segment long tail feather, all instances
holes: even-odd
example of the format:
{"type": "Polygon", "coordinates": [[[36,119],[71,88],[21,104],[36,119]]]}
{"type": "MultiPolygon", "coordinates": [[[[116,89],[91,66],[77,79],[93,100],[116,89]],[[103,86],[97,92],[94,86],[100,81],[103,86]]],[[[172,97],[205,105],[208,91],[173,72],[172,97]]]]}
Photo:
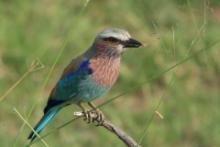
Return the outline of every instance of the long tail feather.
{"type": "MultiPolygon", "coordinates": [[[[50,122],[51,122],[59,111],[60,109],[59,107],[55,107],[53,108],[52,108],[45,113],[44,115],[35,127],[34,129],[36,133],[37,131],[38,135],[49,123],[50,122]]],[[[36,134],[32,131],[29,136],[28,139],[32,140],[31,141],[31,142],[36,138],[36,134]]]]}

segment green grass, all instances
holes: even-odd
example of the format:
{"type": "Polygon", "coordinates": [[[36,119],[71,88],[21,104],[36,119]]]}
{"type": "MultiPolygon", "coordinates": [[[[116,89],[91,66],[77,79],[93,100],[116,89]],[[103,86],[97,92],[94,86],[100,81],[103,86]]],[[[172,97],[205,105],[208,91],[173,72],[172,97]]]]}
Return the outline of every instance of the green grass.
{"type": "MultiPolygon", "coordinates": [[[[97,33],[108,27],[117,27],[127,29],[134,36],[148,45],[142,49],[133,49],[124,54],[120,78],[115,86],[105,98],[96,101],[97,105],[125,92],[126,94],[112,101],[101,108],[109,119],[124,130],[138,141],[142,139],[141,143],[143,147],[149,146],[168,147],[216,147],[220,146],[220,126],[220,113],[219,109],[220,103],[220,81],[219,77],[220,71],[219,47],[220,21],[220,4],[218,0],[175,0],[163,1],[157,0],[153,1],[141,0],[123,0],[119,1],[115,0],[105,1],[98,0],[82,1],[43,0],[33,1],[23,0],[7,1],[0,1],[0,96],[3,96],[12,86],[12,90],[8,92],[3,101],[0,100],[0,146],[17,147],[27,145],[27,136],[31,130],[19,117],[14,108],[33,126],[39,120],[51,89],[69,61],[89,47],[97,33]],[[29,72],[31,64],[37,58],[44,67],[37,71],[29,72]],[[161,103],[158,110],[165,118],[163,120],[154,112],[161,99],[161,103]],[[13,88],[14,84],[27,72],[29,73],[13,88]],[[168,69],[178,63],[182,63],[165,73],[163,72],[168,69]],[[190,56],[188,61],[183,60],[190,56]]],[[[123,146],[121,142],[113,135],[103,129],[88,125],[81,120],[77,120],[44,138],[47,144],[52,147],[67,146],[123,146]]],[[[69,106],[60,113],[56,119],[41,135],[45,134],[73,118],[73,112],[79,109],[75,106],[69,106]]],[[[32,147],[45,146],[40,142],[36,142],[32,147]]]]}

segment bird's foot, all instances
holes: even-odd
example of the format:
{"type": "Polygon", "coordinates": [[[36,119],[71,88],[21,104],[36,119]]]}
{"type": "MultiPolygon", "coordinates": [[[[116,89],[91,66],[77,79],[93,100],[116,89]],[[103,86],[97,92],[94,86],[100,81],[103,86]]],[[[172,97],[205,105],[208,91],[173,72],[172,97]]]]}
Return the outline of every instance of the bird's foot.
{"type": "Polygon", "coordinates": [[[90,111],[85,111],[83,112],[84,116],[84,119],[82,119],[88,123],[94,122],[93,121],[92,112],[90,111]]]}
{"type": "Polygon", "coordinates": [[[96,126],[98,126],[102,125],[105,119],[105,117],[103,113],[103,112],[98,109],[95,110],[96,116],[95,121],[97,122],[96,126]]]}
{"type": "Polygon", "coordinates": [[[99,110],[97,109],[95,110],[89,111],[85,111],[83,112],[84,116],[84,121],[88,122],[86,123],[92,123],[90,122],[95,123],[96,122],[97,123],[96,126],[99,126],[103,124],[105,116],[104,118],[104,114],[99,110]]]}

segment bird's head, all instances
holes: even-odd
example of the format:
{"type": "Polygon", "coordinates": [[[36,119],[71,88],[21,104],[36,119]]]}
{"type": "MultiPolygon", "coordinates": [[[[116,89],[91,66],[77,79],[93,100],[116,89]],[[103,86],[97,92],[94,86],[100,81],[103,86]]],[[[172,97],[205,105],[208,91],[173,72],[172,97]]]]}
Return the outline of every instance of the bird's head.
{"type": "Polygon", "coordinates": [[[142,43],[132,38],[128,31],[121,29],[111,28],[113,29],[107,29],[98,34],[95,40],[94,44],[97,49],[104,49],[109,51],[107,52],[112,52],[120,55],[122,53],[127,49],[125,48],[138,48],[142,46],[142,43]]]}

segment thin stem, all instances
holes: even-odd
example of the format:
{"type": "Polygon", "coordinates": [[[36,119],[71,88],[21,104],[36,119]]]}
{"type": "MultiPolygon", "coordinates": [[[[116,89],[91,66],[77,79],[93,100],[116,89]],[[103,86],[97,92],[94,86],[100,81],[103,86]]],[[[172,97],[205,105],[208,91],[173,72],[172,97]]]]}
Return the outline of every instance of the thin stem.
{"type": "Polygon", "coordinates": [[[34,129],[27,121],[28,120],[25,120],[23,116],[22,116],[20,112],[19,114],[19,111],[15,108],[13,109],[21,120],[34,132],[38,138],[40,138],[41,142],[47,147],[49,147],[49,146],[43,138],[41,138],[40,136],[34,129]]]}

